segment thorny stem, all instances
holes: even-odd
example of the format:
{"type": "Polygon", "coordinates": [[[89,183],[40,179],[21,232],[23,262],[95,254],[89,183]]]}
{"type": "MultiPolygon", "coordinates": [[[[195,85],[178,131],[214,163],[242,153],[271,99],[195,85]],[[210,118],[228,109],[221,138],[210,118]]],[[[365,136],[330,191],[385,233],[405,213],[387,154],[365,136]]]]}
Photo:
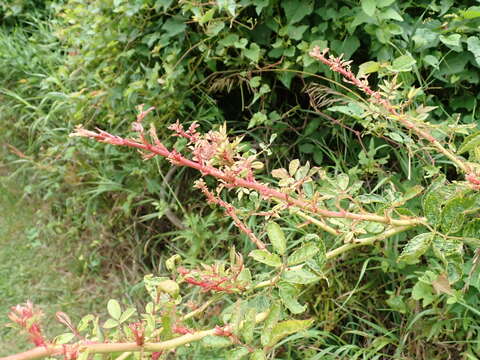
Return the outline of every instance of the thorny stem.
{"type": "Polygon", "coordinates": [[[466,180],[472,184],[475,189],[480,189],[480,176],[470,167],[466,161],[460,158],[446,148],[434,137],[427,131],[423,129],[403,113],[399,113],[389,100],[382,96],[380,92],[372,90],[369,85],[366,77],[361,79],[356,76],[350,69],[350,65],[351,61],[346,61],[342,60],[342,56],[338,57],[330,56],[327,59],[328,48],[321,50],[316,46],[309,54],[329,67],[333,71],[341,74],[346,82],[352,84],[371,97],[374,102],[381,106],[390,114],[388,117],[400,123],[409,130],[414,132],[419,137],[431,143],[437,151],[449,158],[454,164],[466,174],[466,180]]]}
{"type": "Polygon", "coordinates": [[[256,236],[238,217],[233,206],[215,196],[211,191],[209,191],[204,181],[199,179],[195,185],[195,187],[199,188],[207,198],[210,203],[216,204],[224,208],[227,215],[231,217],[237,227],[248,236],[253,243],[260,249],[265,249],[266,247],[264,243],[256,237],[256,236]]]}
{"type": "MultiPolygon", "coordinates": [[[[233,328],[229,325],[220,328],[216,327],[211,329],[199,331],[181,336],[161,342],[153,343],[147,343],[140,345],[134,342],[122,343],[77,344],[66,346],[78,346],[79,352],[88,352],[89,354],[100,353],[129,352],[153,352],[171,350],[183,345],[201,340],[207,336],[221,336],[226,333],[233,331],[233,328]]],[[[30,360],[37,359],[53,355],[60,355],[65,352],[65,345],[47,345],[49,346],[38,347],[22,353],[0,358],[0,360],[30,360]]],[[[257,314],[255,320],[256,323],[264,321],[268,315],[268,311],[257,314]]],[[[242,327],[243,323],[239,325],[242,327]]]]}
{"type": "Polygon", "coordinates": [[[108,143],[113,145],[131,147],[146,151],[148,153],[145,157],[150,158],[157,155],[167,158],[174,165],[190,167],[197,170],[204,176],[209,175],[221,181],[226,188],[244,188],[257,191],[262,197],[277,199],[290,206],[294,206],[311,213],[319,216],[333,218],[346,218],[354,220],[369,221],[383,223],[398,226],[413,226],[425,224],[426,219],[422,217],[403,217],[400,219],[393,219],[388,216],[383,216],[371,213],[354,213],[343,210],[336,211],[320,208],[314,204],[303,199],[290,196],[265,184],[261,183],[254,179],[245,179],[225,172],[213,166],[190,160],[174,150],[170,151],[161,143],[156,139],[156,146],[148,142],[141,135],[141,142],[133,139],[119,137],[99,129],[96,132],[87,130],[79,126],[71,136],[79,136],[91,138],[101,142],[108,143]]]}
{"type": "MultiPolygon", "coordinates": [[[[203,305],[180,318],[182,322],[196,316],[197,315],[201,313],[209,306],[214,302],[220,299],[218,295],[206,301],[203,305]]],[[[131,353],[132,352],[125,352],[115,360],[122,360],[127,358],[131,353]]],[[[155,336],[161,334],[163,330],[162,326],[161,328],[156,329],[153,336],[155,336]]]]}

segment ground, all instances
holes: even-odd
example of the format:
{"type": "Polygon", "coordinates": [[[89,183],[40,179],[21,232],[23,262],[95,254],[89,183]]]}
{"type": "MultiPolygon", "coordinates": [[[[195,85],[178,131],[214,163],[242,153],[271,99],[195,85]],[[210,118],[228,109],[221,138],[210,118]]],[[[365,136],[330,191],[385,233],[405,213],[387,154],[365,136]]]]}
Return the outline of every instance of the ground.
{"type": "Polygon", "coordinates": [[[45,219],[48,214],[48,205],[23,195],[20,190],[15,188],[16,181],[4,170],[0,174],[0,338],[0,356],[8,355],[31,347],[26,336],[19,336],[18,332],[5,326],[8,321],[7,315],[11,306],[30,300],[41,307],[45,314],[45,324],[50,336],[69,332],[63,325],[56,323],[54,315],[57,311],[66,312],[75,321],[90,312],[102,309],[105,305],[99,302],[102,299],[107,299],[110,294],[106,294],[112,287],[112,279],[105,279],[100,276],[94,277],[79,274],[74,268],[75,254],[65,252],[68,247],[61,243],[62,236],[50,231],[47,239],[38,227],[45,226],[45,219]]]}

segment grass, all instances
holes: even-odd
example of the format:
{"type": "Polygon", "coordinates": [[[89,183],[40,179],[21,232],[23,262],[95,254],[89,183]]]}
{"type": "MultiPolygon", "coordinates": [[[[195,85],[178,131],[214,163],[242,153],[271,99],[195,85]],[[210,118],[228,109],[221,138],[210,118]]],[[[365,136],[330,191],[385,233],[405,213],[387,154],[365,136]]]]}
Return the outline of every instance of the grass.
{"type": "Polygon", "coordinates": [[[119,284],[118,277],[112,276],[106,278],[105,276],[79,275],[76,270],[75,255],[67,253],[69,245],[63,242],[62,234],[56,234],[51,231],[42,231],[42,227],[48,226],[45,220],[49,215],[49,208],[47,204],[23,196],[16,184],[5,173],[0,176],[0,210],[2,214],[0,220],[0,356],[11,354],[31,347],[26,338],[19,337],[17,331],[2,325],[8,322],[7,314],[11,306],[30,300],[41,307],[46,315],[44,325],[48,335],[53,336],[69,331],[54,321],[54,314],[58,311],[66,312],[75,323],[84,315],[90,312],[104,313],[106,299],[123,290],[119,284]]]}

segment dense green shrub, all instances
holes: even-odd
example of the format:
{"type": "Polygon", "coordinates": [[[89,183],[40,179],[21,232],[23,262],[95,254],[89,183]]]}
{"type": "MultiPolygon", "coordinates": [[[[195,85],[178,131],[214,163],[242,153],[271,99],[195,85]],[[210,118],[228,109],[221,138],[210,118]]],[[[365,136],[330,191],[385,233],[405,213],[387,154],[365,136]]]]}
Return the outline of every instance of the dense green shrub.
{"type": "MultiPolygon", "coordinates": [[[[323,65],[319,64],[305,54],[315,45],[331,48],[333,53],[344,54],[360,65],[362,72],[381,78],[392,72],[398,72],[406,95],[412,86],[420,87],[422,100],[427,106],[439,106],[430,113],[431,120],[440,122],[447,118],[449,124],[471,123],[476,116],[476,41],[477,8],[445,2],[438,5],[428,2],[363,1],[360,5],[348,2],[309,2],[299,7],[296,1],[225,1],[198,5],[171,1],[68,1],[53,7],[57,15],[53,24],[57,40],[44,30],[45,38],[39,55],[19,54],[21,58],[37,59],[54,56],[44,53],[53,49],[56,57],[50,68],[41,63],[27,64],[31,69],[22,68],[12,60],[20,57],[5,50],[2,67],[8,77],[23,83],[10,94],[17,111],[22,106],[28,114],[25,121],[15,121],[13,134],[21,134],[21,143],[25,138],[24,131],[29,128],[31,141],[29,151],[48,163],[54,157],[57,161],[51,174],[45,174],[45,181],[51,185],[60,183],[59,176],[76,185],[90,183],[74,195],[83,199],[81,202],[100,206],[96,200],[92,202],[92,194],[105,200],[105,191],[116,189],[129,216],[133,209],[128,205],[136,199],[158,198],[158,190],[145,189],[146,180],[157,170],[153,166],[147,176],[138,174],[126,181],[124,175],[138,169],[136,158],[126,161],[124,152],[109,154],[112,163],[104,164],[96,154],[97,163],[90,166],[77,154],[74,162],[71,151],[66,151],[63,137],[74,124],[82,123],[121,129],[121,133],[128,133],[128,120],[139,103],[156,106],[156,128],[162,133],[164,126],[179,118],[186,122],[196,120],[207,128],[226,120],[231,128],[249,135],[253,140],[268,142],[270,135],[275,132],[279,137],[273,148],[279,160],[292,151],[318,165],[341,165],[345,169],[348,162],[367,155],[357,142],[351,142],[352,133],[344,132],[331,121],[330,115],[341,120],[345,126],[368,128],[368,132],[390,138],[394,132],[384,123],[371,124],[347,116],[355,113],[355,106],[349,99],[342,100],[321,86],[328,84],[314,73],[335,76],[323,65]],[[42,100],[36,98],[28,103],[37,109],[34,122],[32,112],[22,100],[30,96],[33,86],[40,86],[45,96],[42,100]],[[61,159],[68,161],[58,174],[61,159]],[[348,108],[334,103],[350,101],[348,108]],[[111,167],[120,157],[122,165],[111,167]],[[312,113],[311,103],[320,112],[312,113]]],[[[389,144],[375,140],[369,153],[375,154],[374,148],[382,148],[377,156],[384,157],[389,144]]],[[[23,47],[34,52],[41,48],[26,38],[23,47]]],[[[333,84],[333,89],[341,90],[340,84],[333,84]]],[[[368,168],[368,160],[359,163],[368,168]]],[[[79,153],[91,152],[87,147],[79,153]]],[[[371,143],[366,134],[365,143],[371,143]]]]}
{"type": "Polygon", "coordinates": [[[0,2],[0,22],[4,27],[8,27],[17,25],[28,26],[32,21],[35,22],[40,18],[48,17],[51,3],[54,2],[58,2],[62,1],[42,0],[7,0],[0,2]]]}

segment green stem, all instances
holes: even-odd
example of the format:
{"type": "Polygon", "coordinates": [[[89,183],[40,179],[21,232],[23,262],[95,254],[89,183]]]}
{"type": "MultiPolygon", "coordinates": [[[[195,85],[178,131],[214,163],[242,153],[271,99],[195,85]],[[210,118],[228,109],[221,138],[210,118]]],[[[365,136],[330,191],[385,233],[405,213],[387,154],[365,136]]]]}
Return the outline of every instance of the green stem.
{"type": "MultiPolygon", "coordinates": [[[[66,345],[67,350],[73,350],[78,346],[79,352],[87,352],[90,354],[98,353],[131,352],[138,352],[143,351],[152,352],[170,350],[186,344],[198,341],[208,336],[217,336],[219,329],[217,328],[199,331],[161,342],[155,343],[147,343],[140,345],[133,342],[125,343],[112,343],[90,344],[80,344],[66,345]]],[[[46,347],[38,347],[22,353],[0,358],[0,360],[30,360],[37,359],[53,355],[61,355],[65,350],[64,345],[53,345],[46,347]]],[[[258,323],[264,321],[268,315],[268,311],[256,315],[255,322],[258,323]]],[[[225,333],[230,333],[233,329],[229,324],[220,329],[225,333]]],[[[241,328],[244,323],[240,323],[241,328]]]]}
{"type": "MultiPolygon", "coordinates": [[[[405,226],[392,228],[385,231],[381,234],[374,236],[354,240],[352,243],[345,244],[337,248],[326,253],[326,258],[331,259],[336,257],[357,247],[374,244],[376,241],[383,240],[387,238],[409,229],[415,225],[411,225],[409,226],[405,226]]],[[[272,286],[278,281],[278,277],[268,280],[260,282],[248,288],[247,290],[252,290],[272,286]]]]}
{"type": "Polygon", "coordinates": [[[357,247],[368,245],[371,245],[377,241],[382,240],[407,230],[413,226],[403,226],[399,227],[392,228],[383,232],[383,233],[378,235],[365,238],[356,239],[351,243],[345,244],[331,251],[327,252],[326,257],[327,259],[331,259],[336,257],[340,255],[357,247]]]}
{"type": "Polygon", "coordinates": [[[340,231],[336,230],[323,222],[311,216],[306,214],[302,211],[299,209],[294,208],[296,209],[291,209],[292,213],[301,217],[311,223],[315,225],[326,232],[327,232],[337,237],[340,233],[340,231]]]}

